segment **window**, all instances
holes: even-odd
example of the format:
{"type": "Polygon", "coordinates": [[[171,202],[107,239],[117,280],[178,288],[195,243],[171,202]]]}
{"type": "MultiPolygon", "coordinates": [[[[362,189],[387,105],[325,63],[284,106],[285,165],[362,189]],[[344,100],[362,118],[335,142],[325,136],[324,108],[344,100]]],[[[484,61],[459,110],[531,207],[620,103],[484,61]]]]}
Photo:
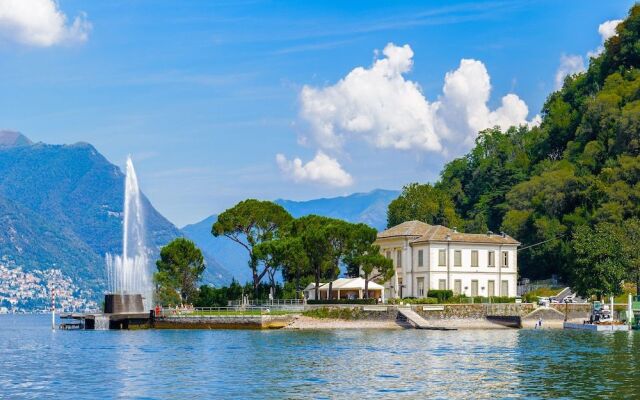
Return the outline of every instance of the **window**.
{"type": "Polygon", "coordinates": [[[423,250],[419,250],[418,253],[418,266],[421,267],[424,265],[423,254],[423,250]]]}
{"type": "Polygon", "coordinates": [[[446,290],[446,280],[444,279],[440,279],[438,285],[438,289],[441,290],[446,290]]]}
{"type": "Polygon", "coordinates": [[[461,250],[455,250],[454,253],[454,266],[458,267],[462,266],[462,254],[461,250]]]}
{"type": "Polygon", "coordinates": [[[501,291],[500,295],[503,296],[509,296],[508,287],[509,287],[508,282],[507,280],[503,280],[502,283],[501,291]]]}
{"type": "Polygon", "coordinates": [[[440,251],[439,249],[438,265],[441,266],[445,266],[446,264],[446,250],[442,249],[440,251]]]}
{"type": "Polygon", "coordinates": [[[495,252],[493,251],[489,251],[488,254],[488,266],[491,267],[495,267],[495,252]]]}
{"type": "Polygon", "coordinates": [[[471,255],[471,267],[478,267],[479,263],[478,262],[478,251],[476,250],[472,250],[471,255]]]}
{"type": "Polygon", "coordinates": [[[489,280],[488,283],[488,296],[491,297],[495,296],[495,281],[493,280],[489,280]]]}
{"type": "Polygon", "coordinates": [[[471,283],[471,296],[474,297],[478,296],[478,280],[472,280],[471,283]]]}
{"type": "Polygon", "coordinates": [[[417,296],[420,297],[424,297],[424,278],[420,277],[418,278],[417,279],[417,296]]]}
{"type": "Polygon", "coordinates": [[[462,281],[458,279],[454,281],[454,294],[456,295],[460,295],[462,292],[462,281]]]}
{"type": "Polygon", "coordinates": [[[509,254],[507,251],[503,251],[502,254],[502,267],[508,268],[509,266],[509,254]]]}
{"type": "Polygon", "coordinates": [[[386,251],[386,255],[385,253],[387,259],[391,259],[391,253],[390,251],[386,251]]]}
{"type": "Polygon", "coordinates": [[[402,267],[402,252],[401,250],[397,250],[397,267],[400,268],[402,267]]]}

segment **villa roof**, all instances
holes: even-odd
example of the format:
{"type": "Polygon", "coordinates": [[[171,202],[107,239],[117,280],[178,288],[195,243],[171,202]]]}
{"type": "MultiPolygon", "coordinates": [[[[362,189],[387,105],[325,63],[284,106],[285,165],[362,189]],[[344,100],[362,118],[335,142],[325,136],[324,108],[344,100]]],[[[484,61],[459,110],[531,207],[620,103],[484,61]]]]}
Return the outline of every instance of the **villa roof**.
{"type": "Polygon", "coordinates": [[[430,225],[420,221],[408,221],[383,231],[378,234],[378,239],[404,236],[409,237],[411,243],[436,242],[447,242],[486,244],[498,244],[519,245],[520,243],[509,235],[488,233],[487,234],[467,233],[457,232],[459,231],[440,225],[430,225]]]}
{"type": "Polygon", "coordinates": [[[411,221],[407,221],[378,233],[378,238],[383,238],[403,236],[415,236],[419,237],[425,235],[433,226],[421,221],[413,220],[411,221]]]}

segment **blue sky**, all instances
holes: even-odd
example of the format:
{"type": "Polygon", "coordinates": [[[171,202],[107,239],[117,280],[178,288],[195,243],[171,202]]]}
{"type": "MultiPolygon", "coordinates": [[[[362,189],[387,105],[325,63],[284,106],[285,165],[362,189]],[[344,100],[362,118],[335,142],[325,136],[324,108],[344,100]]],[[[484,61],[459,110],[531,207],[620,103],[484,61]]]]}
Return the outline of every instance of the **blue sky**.
{"type": "MultiPolygon", "coordinates": [[[[60,0],[53,10],[67,20],[32,21],[31,12],[8,10],[0,1],[0,128],[19,130],[33,140],[54,143],[90,142],[112,162],[122,166],[127,154],[132,153],[143,190],[162,213],[179,226],[202,219],[248,197],[302,199],[341,195],[378,188],[398,189],[410,181],[435,181],[444,162],[468,148],[470,124],[457,125],[455,115],[467,100],[442,95],[446,73],[463,87],[483,76],[490,77],[491,91],[482,119],[499,122],[502,97],[512,92],[515,106],[526,103],[528,115],[511,118],[531,123],[554,86],[561,59],[586,58],[601,45],[600,23],[625,17],[632,1],[379,2],[371,1],[354,2],[188,1],[112,1],[60,0]],[[388,81],[372,73],[375,60],[398,61],[388,81]],[[362,67],[365,77],[335,85],[356,67],[362,67]],[[318,130],[329,122],[333,126],[329,137],[318,130]],[[30,35],[37,24],[45,24],[41,36],[30,35]],[[325,105],[338,107],[327,115],[325,105]],[[461,59],[474,60],[463,68],[461,59]],[[309,98],[301,98],[306,86],[309,98]]],[[[27,0],[39,6],[51,0],[27,0]]],[[[476,92],[470,90],[467,96],[472,103],[476,92]]]]}

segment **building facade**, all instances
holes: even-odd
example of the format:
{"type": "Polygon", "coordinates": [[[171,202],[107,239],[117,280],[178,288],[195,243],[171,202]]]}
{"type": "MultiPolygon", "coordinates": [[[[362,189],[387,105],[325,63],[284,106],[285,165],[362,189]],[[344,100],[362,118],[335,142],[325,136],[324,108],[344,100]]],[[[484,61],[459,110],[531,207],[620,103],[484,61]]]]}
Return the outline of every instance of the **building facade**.
{"type": "Polygon", "coordinates": [[[520,243],[506,234],[469,234],[438,225],[431,225],[418,221],[408,221],[379,233],[376,242],[380,247],[382,254],[393,261],[396,273],[392,279],[384,285],[389,298],[416,297],[426,297],[430,289],[448,289],[457,294],[486,297],[499,296],[515,297],[517,292],[517,249],[520,243]]]}

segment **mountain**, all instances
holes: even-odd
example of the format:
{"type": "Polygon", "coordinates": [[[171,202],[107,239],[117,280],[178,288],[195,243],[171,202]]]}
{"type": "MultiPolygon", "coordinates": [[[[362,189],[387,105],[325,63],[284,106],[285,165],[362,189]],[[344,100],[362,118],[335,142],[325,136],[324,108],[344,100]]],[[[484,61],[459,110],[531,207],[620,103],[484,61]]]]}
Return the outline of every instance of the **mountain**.
{"type": "MultiPolygon", "coordinates": [[[[316,199],[306,201],[278,200],[274,201],[282,206],[295,217],[313,214],[342,219],[351,222],[363,222],[379,230],[386,228],[386,213],[389,203],[399,195],[399,191],[377,189],[367,193],[358,193],[341,197],[316,199]]],[[[242,283],[251,279],[251,273],[247,266],[248,258],[246,251],[236,243],[225,237],[214,238],[211,234],[211,228],[217,219],[217,215],[212,215],[199,222],[183,227],[182,230],[187,237],[195,242],[202,250],[206,254],[216,259],[242,283]]]]}
{"type": "Polygon", "coordinates": [[[27,137],[18,132],[6,130],[0,130],[0,148],[4,148],[26,146],[33,144],[27,137]]]}
{"type": "Polygon", "coordinates": [[[387,209],[390,202],[399,196],[400,191],[377,189],[366,193],[356,193],[346,196],[331,198],[324,198],[305,201],[297,201],[277,199],[275,202],[283,207],[296,218],[307,215],[313,214],[345,220],[349,222],[360,223],[365,223],[379,230],[383,230],[387,224],[387,209]]]}
{"type": "MultiPolygon", "coordinates": [[[[91,144],[55,145],[34,143],[19,133],[8,131],[0,131],[0,227],[0,260],[22,267],[26,271],[36,269],[57,268],[80,285],[100,291],[105,287],[105,253],[121,253],[122,212],[124,191],[124,175],[119,168],[109,162],[91,144]]],[[[154,259],[158,254],[160,247],[183,234],[154,208],[147,198],[143,196],[143,207],[146,214],[147,237],[154,259]]],[[[231,276],[213,259],[209,257],[206,280],[213,283],[227,282],[231,276]]]]}

